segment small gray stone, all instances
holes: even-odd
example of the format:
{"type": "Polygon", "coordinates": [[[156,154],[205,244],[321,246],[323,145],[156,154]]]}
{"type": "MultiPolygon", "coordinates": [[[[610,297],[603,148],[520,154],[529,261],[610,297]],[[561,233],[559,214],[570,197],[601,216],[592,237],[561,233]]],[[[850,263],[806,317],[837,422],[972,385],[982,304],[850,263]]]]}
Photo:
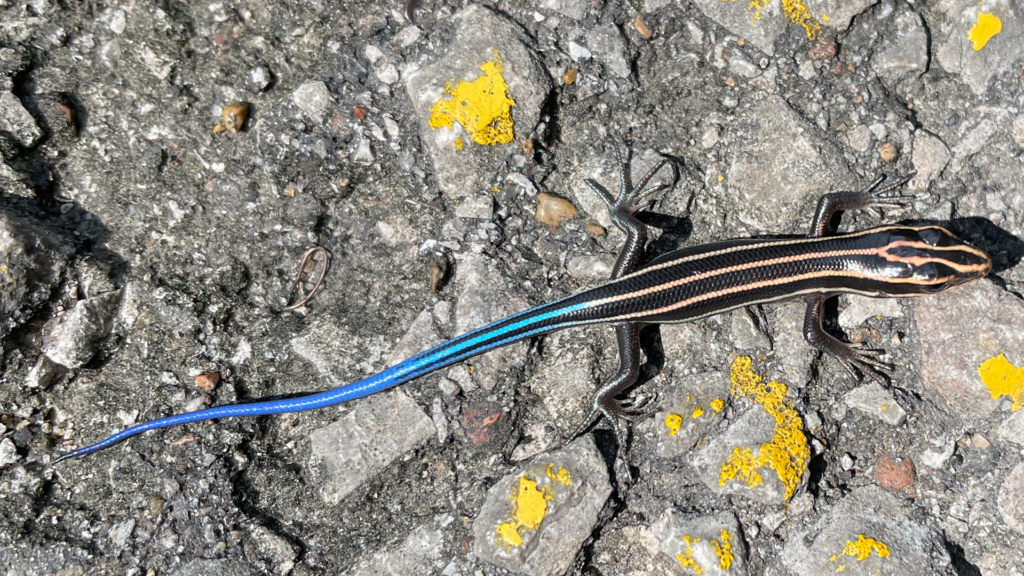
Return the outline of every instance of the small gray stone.
{"type": "Polygon", "coordinates": [[[729,328],[729,339],[735,348],[741,351],[756,352],[768,352],[771,348],[770,341],[767,336],[757,325],[747,309],[739,309],[730,313],[728,318],[729,328]]]}
{"type": "Polygon", "coordinates": [[[894,426],[900,425],[906,421],[907,413],[896,401],[892,394],[875,381],[861,386],[847,393],[844,397],[844,402],[851,408],[859,410],[877,419],[894,426]]]}
{"type": "Polygon", "coordinates": [[[921,16],[908,6],[900,4],[892,16],[891,32],[888,36],[888,41],[878,47],[871,61],[872,66],[883,82],[892,87],[901,82],[918,77],[926,71],[929,62],[928,39],[921,16]]]}
{"type": "Polygon", "coordinates": [[[54,362],[70,369],[78,369],[92,359],[111,330],[113,325],[114,315],[121,300],[122,291],[118,290],[76,302],[72,310],[63,316],[44,336],[42,352],[54,362]]]}
{"type": "Polygon", "coordinates": [[[435,434],[433,423],[418,405],[399,389],[366,398],[354,403],[353,410],[337,421],[310,434],[311,452],[309,464],[325,502],[331,505],[337,504],[365,481],[379,473],[404,454],[420,445],[435,434]]]}
{"type": "Polygon", "coordinates": [[[872,139],[872,135],[868,127],[863,125],[858,124],[847,131],[846,135],[847,141],[852,148],[860,152],[865,152],[871,148],[872,139]]]}
{"type": "Polygon", "coordinates": [[[848,471],[852,469],[855,463],[853,457],[849,453],[845,453],[840,457],[840,462],[841,466],[844,471],[848,471]]]}
{"type": "Polygon", "coordinates": [[[600,511],[612,490],[606,465],[591,436],[586,435],[569,444],[566,448],[539,456],[519,471],[505,476],[490,489],[478,517],[473,521],[474,552],[480,559],[511,571],[538,576],[555,576],[563,574],[570,566],[583,542],[590,538],[600,511]],[[519,507],[534,504],[527,500],[539,498],[544,508],[540,514],[532,513],[525,519],[518,514],[519,507]]]}
{"type": "Polygon", "coordinates": [[[590,281],[599,281],[606,280],[610,277],[614,263],[614,258],[610,255],[584,255],[570,258],[566,264],[567,271],[575,278],[590,281]]]}
{"type": "Polygon", "coordinates": [[[456,217],[466,219],[490,220],[493,214],[494,200],[490,194],[482,193],[478,193],[469,195],[462,199],[456,207],[455,212],[456,217]]]}
{"type": "Polygon", "coordinates": [[[953,158],[949,169],[955,174],[966,166],[970,158],[982,151],[998,130],[997,123],[985,117],[970,132],[954,145],[952,152],[953,158]]]}
{"type": "Polygon", "coordinates": [[[1008,474],[1000,487],[997,501],[1000,514],[1006,525],[1024,535],[1024,463],[1020,463],[1008,474]]]}
{"type": "Polygon", "coordinates": [[[813,61],[809,60],[803,60],[798,67],[798,75],[805,80],[810,81],[815,77],[817,73],[813,61]]]}
{"type": "Polygon", "coordinates": [[[110,12],[110,16],[107,22],[109,29],[116,34],[120,35],[123,34],[126,28],[126,16],[124,11],[120,9],[116,9],[110,12]]]}
{"type": "Polygon", "coordinates": [[[626,46],[622,35],[617,26],[611,24],[604,26],[600,26],[587,33],[586,38],[587,45],[591,52],[596,55],[599,60],[604,63],[613,74],[621,78],[628,78],[631,72],[630,64],[626,54],[626,46]]]}
{"type": "Polygon", "coordinates": [[[292,94],[292,99],[296,106],[314,120],[323,120],[327,115],[333,106],[333,99],[326,85],[323,81],[309,81],[298,87],[292,94]]]}
{"type": "Polygon", "coordinates": [[[588,59],[592,57],[592,53],[586,48],[575,42],[570,41],[568,45],[570,58],[575,62],[578,62],[582,59],[588,59]]]}
{"type": "Polygon", "coordinates": [[[998,432],[998,438],[1002,440],[1015,443],[1024,447],[1024,409],[1012,413],[999,425],[998,432]]]}
{"type": "Polygon", "coordinates": [[[1024,114],[1017,116],[1012,125],[1011,134],[1015,142],[1020,146],[1024,147],[1024,114]]]}
{"type": "Polygon", "coordinates": [[[761,74],[761,70],[754,64],[745,58],[737,54],[729,59],[729,70],[734,73],[747,78],[755,78],[761,74]]]}
{"type": "Polygon", "coordinates": [[[16,451],[16,447],[12,441],[8,438],[3,438],[0,442],[0,467],[8,466],[17,462],[20,457],[16,451]]]}
{"type": "Polygon", "coordinates": [[[257,545],[260,555],[270,560],[274,565],[275,573],[284,575],[291,572],[294,567],[297,553],[293,545],[281,536],[260,525],[255,525],[249,530],[252,541],[257,545]]]}
{"type": "Polygon", "coordinates": [[[111,527],[109,534],[111,540],[116,550],[120,550],[123,549],[134,528],[136,523],[134,519],[128,519],[111,527]]]}
{"type": "Polygon", "coordinates": [[[249,72],[247,78],[249,85],[254,92],[264,92],[273,80],[273,76],[268,67],[262,65],[252,68],[249,72]]]}
{"type": "Polygon", "coordinates": [[[370,140],[364,137],[356,139],[356,144],[351,157],[353,162],[365,165],[369,165],[373,163],[375,158],[371,146],[370,140]]]}
{"type": "Polygon", "coordinates": [[[814,524],[787,537],[781,557],[785,567],[797,576],[816,576],[846,572],[858,574],[898,574],[902,576],[916,576],[955,575],[943,538],[929,527],[911,520],[916,515],[903,504],[902,500],[877,486],[871,485],[854,490],[814,524]],[[867,554],[862,560],[858,554],[852,556],[844,552],[849,544],[858,544],[859,552],[867,554]],[[885,546],[885,557],[880,552],[879,543],[885,546]]]}
{"type": "Polygon", "coordinates": [[[966,425],[980,423],[998,408],[999,402],[982,383],[977,369],[983,362],[1003,352],[1014,365],[1024,365],[1024,357],[1019,354],[1024,348],[1024,332],[1018,328],[1024,325],[1024,306],[1019,299],[988,281],[978,281],[956,289],[912,301],[922,350],[921,372],[923,384],[927,391],[944,399],[966,425]]]}
{"type": "Polygon", "coordinates": [[[445,516],[444,521],[435,523],[445,525],[437,526],[426,524],[418,526],[410,532],[401,545],[393,549],[383,549],[358,563],[350,574],[354,576],[409,576],[417,574],[439,574],[442,565],[445,537],[443,529],[452,520],[450,516],[445,516]]]}
{"type": "Polygon", "coordinates": [[[659,543],[659,550],[687,570],[687,574],[693,573],[711,576],[738,576],[747,574],[747,547],[740,524],[732,513],[725,512],[709,516],[686,516],[669,507],[650,528],[659,543]]]}
{"type": "Polygon", "coordinates": [[[893,298],[873,298],[856,295],[845,296],[848,303],[839,314],[839,324],[845,331],[851,331],[860,326],[868,319],[873,317],[898,318],[903,316],[902,308],[898,300],[893,298]]]}
{"type": "Polygon", "coordinates": [[[422,30],[419,26],[411,25],[403,28],[393,37],[393,41],[403,48],[407,48],[419,41],[422,35],[422,30]]]}
{"type": "Polygon", "coordinates": [[[911,188],[917,190],[926,190],[931,182],[938,178],[952,157],[946,145],[937,137],[922,129],[917,129],[914,134],[912,162],[917,173],[910,183],[911,188]]]}
{"type": "Polygon", "coordinates": [[[936,470],[942,469],[955,452],[956,447],[956,443],[953,439],[943,438],[931,441],[932,447],[923,451],[919,460],[923,465],[936,470]]]}
{"type": "Polygon", "coordinates": [[[0,132],[7,132],[13,135],[21,146],[27,148],[34,146],[43,135],[42,130],[37,126],[33,117],[24,107],[18,97],[8,91],[0,95],[0,132]]]}
{"type": "Polygon", "coordinates": [[[581,20],[586,13],[586,9],[591,3],[587,0],[542,0],[540,5],[543,9],[552,10],[576,20],[581,20]]]}
{"type": "Polygon", "coordinates": [[[41,354],[35,366],[30,370],[25,383],[26,387],[31,388],[46,388],[58,376],[66,370],[63,367],[49,359],[45,354],[41,354]]]}

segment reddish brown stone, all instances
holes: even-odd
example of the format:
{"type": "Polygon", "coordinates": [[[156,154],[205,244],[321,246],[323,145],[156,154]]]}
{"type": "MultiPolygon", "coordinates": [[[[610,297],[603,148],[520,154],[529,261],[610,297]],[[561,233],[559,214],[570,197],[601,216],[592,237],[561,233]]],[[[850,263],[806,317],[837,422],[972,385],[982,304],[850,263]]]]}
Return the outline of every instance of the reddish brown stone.
{"type": "Polygon", "coordinates": [[[876,465],[875,474],[879,485],[885,488],[893,490],[903,490],[909,487],[914,483],[915,477],[915,472],[913,464],[909,459],[895,459],[887,455],[880,457],[876,465]]]}

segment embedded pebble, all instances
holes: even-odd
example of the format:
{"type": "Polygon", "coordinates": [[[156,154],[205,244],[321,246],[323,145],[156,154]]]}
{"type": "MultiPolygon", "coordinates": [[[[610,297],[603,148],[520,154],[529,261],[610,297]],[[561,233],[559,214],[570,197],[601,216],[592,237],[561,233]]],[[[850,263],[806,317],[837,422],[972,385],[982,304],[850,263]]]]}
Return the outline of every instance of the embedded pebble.
{"type": "Polygon", "coordinates": [[[296,89],[292,95],[292,100],[297,107],[315,120],[322,120],[327,114],[333,106],[333,99],[326,85],[323,81],[311,81],[303,84],[296,89]]]}
{"type": "Polygon", "coordinates": [[[952,563],[942,537],[931,528],[916,521],[911,509],[905,505],[903,500],[877,486],[870,485],[858,489],[847,495],[825,515],[812,525],[795,528],[786,540],[781,556],[784,566],[797,576],[817,576],[839,572],[851,572],[855,574],[898,574],[902,576],[928,576],[951,573],[952,563]]]}
{"type": "Polygon", "coordinates": [[[999,512],[1006,525],[1020,533],[1024,534],[1024,463],[1020,463],[1005,477],[999,490],[997,501],[999,512]]]}
{"type": "Polygon", "coordinates": [[[70,369],[78,369],[91,360],[110,331],[113,325],[114,315],[121,300],[122,291],[118,290],[76,302],[73,309],[52,326],[44,337],[42,352],[54,362],[70,369]]]}
{"type": "MultiPolygon", "coordinates": [[[[979,376],[979,366],[1002,352],[1010,355],[1024,349],[1024,332],[1017,328],[1024,325],[1024,303],[989,281],[979,281],[923,299],[912,300],[922,351],[921,374],[926,393],[944,400],[964,423],[971,424],[982,421],[998,408],[999,401],[985,385],[979,376]]],[[[1018,364],[1024,363],[1024,359],[1015,359],[1018,364]]]]}
{"type": "Polygon", "coordinates": [[[489,194],[481,193],[467,196],[456,206],[455,213],[456,217],[469,219],[490,220],[493,214],[494,198],[489,194]]]}
{"type": "Polygon", "coordinates": [[[910,183],[910,188],[917,190],[926,190],[931,182],[939,176],[952,157],[947,147],[939,138],[920,128],[914,134],[912,162],[917,173],[910,183]]]}
{"type": "Polygon", "coordinates": [[[577,211],[573,204],[567,200],[545,193],[541,193],[537,195],[537,201],[536,220],[553,228],[577,216],[577,211]]]}
{"type": "Polygon", "coordinates": [[[42,131],[37,125],[32,115],[27,111],[18,97],[9,92],[0,94],[0,131],[7,132],[14,135],[20,145],[27,148],[35,145],[44,135],[42,131]]]}
{"type": "Polygon", "coordinates": [[[707,516],[685,515],[669,507],[651,526],[652,533],[658,540],[659,550],[687,572],[712,576],[733,576],[747,574],[747,547],[742,528],[734,515],[728,512],[707,516]]]}
{"type": "Polygon", "coordinates": [[[902,424],[906,421],[907,413],[896,401],[890,392],[882,387],[879,383],[873,381],[848,392],[844,397],[844,402],[851,408],[858,410],[892,426],[897,426],[902,424]]]}
{"type": "Polygon", "coordinates": [[[607,468],[591,437],[586,435],[569,444],[566,448],[541,455],[516,471],[503,477],[489,489],[481,510],[473,522],[474,554],[487,562],[517,573],[553,575],[564,573],[577,555],[578,549],[590,535],[600,511],[611,492],[607,468]]]}
{"type": "Polygon", "coordinates": [[[3,438],[0,442],[0,467],[7,466],[16,463],[20,457],[16,451],[16,447],[10,438],[3,438]]]}

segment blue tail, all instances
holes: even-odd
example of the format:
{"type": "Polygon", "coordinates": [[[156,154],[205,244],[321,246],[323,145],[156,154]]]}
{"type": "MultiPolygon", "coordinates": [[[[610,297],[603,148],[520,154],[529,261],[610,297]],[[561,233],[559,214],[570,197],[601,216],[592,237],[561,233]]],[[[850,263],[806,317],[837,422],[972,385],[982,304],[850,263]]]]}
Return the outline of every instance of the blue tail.
{"type": "Polygon", "coordinates": [[[167,417],[132,426],[99,442],[60,456],[54,463],[99,451],[146,431],[175,426],[197,421],[222,418],[265,415],[316,410],[374,394],[391,388],[441,368],[513,342],[570,326],[594,322],[572,316],[588,306],[584,303],[573,303],[574,296],[566,299],[537,307],[501,320],[451,340],[367,378],[331,390],[293,398],[228,405],[167,417]]]}

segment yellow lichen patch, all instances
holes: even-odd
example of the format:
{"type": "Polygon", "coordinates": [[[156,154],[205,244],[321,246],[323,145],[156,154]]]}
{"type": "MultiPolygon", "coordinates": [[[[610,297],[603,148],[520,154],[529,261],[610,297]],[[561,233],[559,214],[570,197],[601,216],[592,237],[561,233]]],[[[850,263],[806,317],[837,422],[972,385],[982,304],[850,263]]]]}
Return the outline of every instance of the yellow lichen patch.
{"type": "Polygon", "coordinates": [[[719,559],[718,567],[722,570],[729,571],[734,560],[734,555],[731,542],[732,536],[727,530],[723,529],[718,540],[712,540],[712,546],[719,559]]]}
{"type": "MultiPolygon", "coordinates": [[[[803,27],[807,35],[810,40],[815,40],[820,37],[822,32],[820,23],[813,16],[802,0],[779,0],[782,10],[789,20],[803,27]]],[[[774,0],[750,0],[748,5],[750,9],[755,11],[753,19],[757,20],[761,18],[761,10],[774,0]]],[[[825,17],[823,17],[824,22],[829,20],[825,17]]]]}
{"type": "Polygon", "coordinates": [[[462,138],[456,138],[455,141],[455,150],[457,151],[461,151],[464,147],[464,142],[462,138]]]}
{"type": "Polygon", "coordinates": [[[704,414],[704,410],[702,408],[698,407],[692,412],[691,416],[694,420],[698,418],[704,414]]]}
{"type": "Polygon", "coordinates": [[[683,541],[685,545],[685,549],[681,553],[677,554],[676,559],[684,568],[688,568],[694,571],[698,575],[703,573],[704,571],[703,567],[694,559],[694,554],[693,545],[700,542],[700,538],[692,538],[687,535],[683,536],[683,541]]]}
{"type": "Polygon", "coordinates": [[[669,413],[665,418],[665,424],[669,431],[669,436],[675,436],[680,431],[683,419],[680,415],[669,413]]]}
{"type": "MultiPolygon", "coordinates": [[[[841,554],[855,558],[859,561],[867,560],[873,550],[880,558],[885,558],[889,556],[890,552],[887,545],[872,538],[867,538],[864,534],[860,534],[856,542],[848,540],[846,545],[841,554]]],[[[833,556],[832,558],[833,562],[837,556],[833,556]]]]}
{"type": "Polygon", "coordinates": [[[724,400],[715,398],[710,403],[711,408],[716,412],[721,412],[724,408],[724,400]]]}
{"type": "Polygon", "coordinates": [[[982,381],[989,390],[992,397],[996,399],[1002,396],[1007,396],[1013,401],[1011,411],[1016,411],[1024,407],[1024,367],[1017,367],[1002,354],[984,361],[977,369],[982,381]]]}
{"type": "Polygon", "coordinates": [[[761,406],[775,421],[774,433],[771,441],[760,446],[756,455],[748,448],[735,448],[721,469],[719,481],[722,486],[734,478],[743,481],[750,487],[758,486],[763,480],[757,470],[767,467],[773,469],[786,489],[785,498],[790,498],[803,477],[810,455],[806,437],[802,429],[802,419],[786,398],[787,386],[775,381],[764,383],[762,377],[751,370],[751,357],[739,357],[733,363],[731,369],[732,395],[738,397],[744,397],[761,406]]]}
{"type": "Polygon", "coordinates": [[[470,82],[461,79],[457,84],[447,83],[444,94],[450,99],[441,98],[432,106],[429,125],[433,130],[442,127],[451,128],[454,122],[461,124],[477,144],[484,145],[507,144],[513,140],[513,122],[509,111],[515,103],[507,94],[508,86],[502,74],[503,66],[500,56],[496,56],[481,66],[483,75],[470,82]]]}
{"type": "Polygon", "coordinates": [[[508,548],[522,546],[524,542],[523,535],[528,530],[537,530],[547,513],[547,504],[554,496],[548,488],[538,488],[538,483],[530,479],[524,474],[519,480],[518,489],[509,496],[513,506],[511,519],[499,525],[496,531],[499,538],[508,548]]]}
{"type": "Polygon", "coordinates": [[[567,486],[572,485],[572,479],[570,473],[563,467],[559,465],[555,471],[556,464],[552,463],[547,466],[547,475],[554,481],[562,485],[567,486]]]}
{"type": "Polygon", "coordinates": [[[973,50],[978,51],[982,49],[990,39],[1002,31],[1002,23],[1000,18],[992,13],[979,12],[975,23],[968,32],[968,40],[973,43],[973,50]]]}

